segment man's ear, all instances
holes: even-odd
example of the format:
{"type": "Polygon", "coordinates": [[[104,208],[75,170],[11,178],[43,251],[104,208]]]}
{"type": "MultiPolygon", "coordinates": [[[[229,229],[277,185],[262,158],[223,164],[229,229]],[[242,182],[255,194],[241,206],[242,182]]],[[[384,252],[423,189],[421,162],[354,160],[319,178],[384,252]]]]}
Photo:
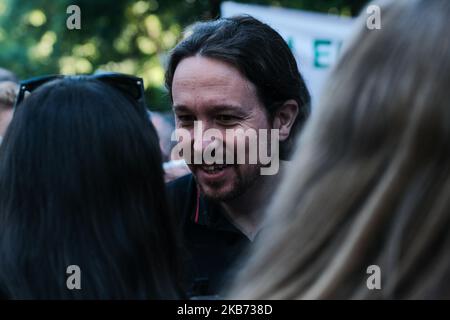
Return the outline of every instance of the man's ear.
{"type": "Polygon", "coordinates": [[[279,141],[285,141],[289,137],[294,123],[298,115],[299,111],[298,103],[292,99],[286,101],[283,105],[278,108],[273,119],[273,129],[279,129],[279,141]]]}

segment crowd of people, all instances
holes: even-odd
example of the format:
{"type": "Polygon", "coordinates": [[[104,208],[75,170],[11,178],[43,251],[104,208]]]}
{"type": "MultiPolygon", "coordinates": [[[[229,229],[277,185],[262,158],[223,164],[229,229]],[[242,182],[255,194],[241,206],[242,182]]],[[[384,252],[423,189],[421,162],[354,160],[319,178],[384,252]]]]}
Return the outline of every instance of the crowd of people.
{"type": "MultiPolygon", "coordinates": [[[[39,77],[19,82],[12,72],[0,68],[0,298],[7,299],[433,299],[450,298],[447,282],[450,276],[450,90],[450,40],[450,4],[449,0],[381,1],[382,29],[370,31],[361,15],[357,31],[346,47],[318,100],[313,102],[291,50],[281,36],[267,24],[247,15],[196,23],[171,52],[166,71],[166,85],[173,107],[176,128],[192,134],[187,142],[191,154],[172,154],[156,128],[171,126],[146,109],[142,78],[116,73],[99,73],[92,75],[39,77]],[[279,171],[273,175],[261,175],[264,162],[191,162],[190,156],[202,154],[218,141],[196,133],[198,121],[204,128],[224,132],[228,130],[276,130],[280,151],[270,155],[280,159],[279,171]],[[81,289],[67,287],[67,267],[74,265],[81,269],[81,289]],[[367,267],[376,265],[381,272],[381,288],[369,288],[367,267]]],[[[218,142],[226,149],[236,141],[225,136],[218,142]]],[[[249,140],[244,139],[242,152],[249,158],[249,140]]],[[[259,141],[272,141],[268,136],[259,141]]]]}

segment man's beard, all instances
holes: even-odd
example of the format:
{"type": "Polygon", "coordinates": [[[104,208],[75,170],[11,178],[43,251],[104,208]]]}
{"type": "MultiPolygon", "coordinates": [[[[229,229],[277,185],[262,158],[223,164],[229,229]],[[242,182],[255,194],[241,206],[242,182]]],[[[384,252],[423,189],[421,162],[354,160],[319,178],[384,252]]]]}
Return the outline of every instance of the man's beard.
{"type": "MultiPolygon", "coordinates": [[[[230,201],[242,196],[244,194],[256,184],[261,177],[260,172],[260,167],[255,170],[250,172],[244,177],[239,170],[235,170],[236,176],[233,182],[231,190],[225,193],[219,191],[217,192],[206,192],[201,185],[194,175],[193,175],[196,180],[198,187],[199,185],[200,190],[205,197],[211,200],[218,202],[223,202],[230,201]]],[[[214,184],[210,184],[208,189],[214,189],[214,184]]],[[[220,188],[220,183],[216,186],[220,188]]]]}

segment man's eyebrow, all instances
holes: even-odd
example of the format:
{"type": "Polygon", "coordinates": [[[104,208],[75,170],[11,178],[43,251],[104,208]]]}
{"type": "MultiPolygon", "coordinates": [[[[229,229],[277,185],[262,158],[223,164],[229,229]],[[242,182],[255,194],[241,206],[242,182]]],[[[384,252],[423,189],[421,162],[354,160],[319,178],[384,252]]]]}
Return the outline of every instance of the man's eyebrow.
{"type": "Polygon", "coordinates": [[[185,105],[173,105],[173,109],[175,112],[180,111],[178,112],[189,111],[189,107],[188,109],[185,105]]]}
{"type": "MultiPolygon", "coordinates": [[[[222,105],[217,105],[209,106],[205,111],[209,113],[229,112],[231,111],[232,112],[243,113],[242,107],[235,105],[224,105],[220,104],[222,105]]],[[[184,105],[173,105],[173,110],[176,112],[191,112],[190,108],[184,105]]]]}

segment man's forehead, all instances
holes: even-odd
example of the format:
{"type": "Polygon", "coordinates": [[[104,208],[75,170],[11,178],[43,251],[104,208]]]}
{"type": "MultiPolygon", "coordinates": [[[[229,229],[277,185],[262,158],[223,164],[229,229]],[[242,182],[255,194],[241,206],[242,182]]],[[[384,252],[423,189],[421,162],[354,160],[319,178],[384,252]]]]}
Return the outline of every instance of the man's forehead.
{"type": "Polygon", "coordinates": [[[229,86],[197,86],[183,88],[180,86],[179,90],[173,90],[173,106],[175,111],[181,111],[194,108],[201,108],[203,112],[234,111],[239,108],[252,106],[258,103],[256,95],[248,88],[229,86]]]}
{"type": "Polygon", "coordinates": [[[179,90],[184,87],[188,87],[192,89],[197,88],[202,88],[211,90],[218,89],[222,90],[226,88],[235,86],[240,82],[235,79],[231,77],[226,77],[222,75],[217,74],[213,72],[208,72],[203,75],[193,74],[181,74],[174,79],[173,86],[173,91],[179,90]]]}

